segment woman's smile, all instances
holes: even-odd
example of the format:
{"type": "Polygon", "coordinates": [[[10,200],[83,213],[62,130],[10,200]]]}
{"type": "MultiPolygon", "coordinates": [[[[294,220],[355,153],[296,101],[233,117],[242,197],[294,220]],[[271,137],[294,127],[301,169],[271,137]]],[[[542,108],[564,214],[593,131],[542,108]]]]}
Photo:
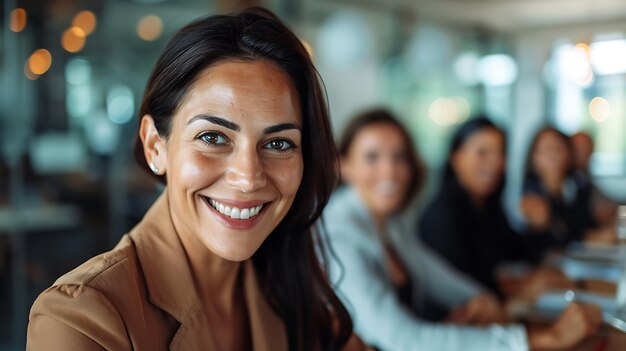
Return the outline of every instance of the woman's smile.
{"type": "Polygon", "coordinates": [[[245,201],[235,200],[216,199],[200,195],[207,208],[212,216],[216,216],[223,224],[229,228],[237,230],[248,230],[254,228],[266,212],[265,210],[271,205],[271,201],[257,200],[249,200],[245,201]]]}

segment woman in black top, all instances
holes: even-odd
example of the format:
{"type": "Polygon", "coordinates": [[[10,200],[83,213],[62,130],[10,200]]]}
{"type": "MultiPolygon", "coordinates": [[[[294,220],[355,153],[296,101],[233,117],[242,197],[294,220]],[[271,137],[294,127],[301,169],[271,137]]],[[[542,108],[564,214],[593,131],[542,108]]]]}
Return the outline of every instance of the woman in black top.
{"type": "MultiPolygon", "coordinates": [[[[505,151],[505,134],[485,117],[480,117],[463,124],[453,137],[451,146],[440,189],[421,217],[419,231],[423,241],[460,270],[472,277],[501,296],[506,295],[497,279],[496,270],[501,263],[516,261],[536,262],[541,258],[538,253],[527,249],[527,240],[542,233],[528,233],[528,235],[519,235],[511,229],[501,205],[501,195],[504,185],[505,151]]],[[[508,281],[523,290],[518,297],[522,296],[531,298],[548,286],[566,286],[570,284],[559,274],[544,270],[538,270],[520,280],[508,281]]]]}

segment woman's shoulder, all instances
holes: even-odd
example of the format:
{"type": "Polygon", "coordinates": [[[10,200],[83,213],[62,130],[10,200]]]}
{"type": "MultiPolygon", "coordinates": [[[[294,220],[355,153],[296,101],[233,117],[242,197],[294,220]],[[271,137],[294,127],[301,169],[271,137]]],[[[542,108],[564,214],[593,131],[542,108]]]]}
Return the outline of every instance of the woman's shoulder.
{"type": "Polygon", "coordinates": [[[108,285],[102,286],[112,279],[118,280],[125,276],[135,276],[137,266],[137,257],[133,241],[128,235],[124,235],[121,240],[112,250],[98,255],[88,260],[56,280],[52,287],[64,285],[81,286],[90,286],[103,288],[107,291],[108,285]]]}
{"type": "Polygon", "coordinates": [[[332,225],[332,228],[345,227],[352,227],[357,226],[363,222],[367,222],[369,218],[367,211],[355,191],[355,190],[348,186],[342,186],[333,193],[327,205],[324,210],[322,217],[327,224],[332,225]]]}
{"type": "Polygon", "coordinates": [[[50,287],[41,293],[31,308],[29,319],[29,327],[27,345],[29,349],[61,349],[71,344],[87,350],[98,349],[106,345],[106,349],[125,349],[128,345],[128,340],[124,316],[133,311],[133,306],[141,305],[142,294],[137,294],[143,284],[134,245],[130,237],[124,236],[118,245],[112,250],[94,257],[61,277],[50,287]]]}

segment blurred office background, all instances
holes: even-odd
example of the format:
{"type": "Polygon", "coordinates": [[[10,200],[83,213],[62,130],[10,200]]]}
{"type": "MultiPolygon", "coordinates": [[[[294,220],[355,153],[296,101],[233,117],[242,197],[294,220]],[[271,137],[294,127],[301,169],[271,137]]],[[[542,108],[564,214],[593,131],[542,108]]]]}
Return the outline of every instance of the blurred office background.
{"type": "MultiPolygon", "coordinates": [[[[448,146],[448,137],[458,124],[476,114],[485,113],[509,132],[508,187],[505,202],[514,223],[517,219],[517,206],[526,150],[536,128],[550,123],[567,133],[587,131],[595,138],[596,147],[590,168],[598,187],[617,202],[626,202],[626,0],[268,0],[264,1],[188,0],[3,0],[1,9],[0,93],[0,350],[23,349],[28,308],[38,293],[67,271],[93,255],[108,250],[137,222],[159,191],[153,182],[136,167],[131,151],[138,124],[136,113],[149,72],[163,44],[174,31],[201,14],[227,13],[253,4],[271,8],[295,30],[309,49],[326,85],[335,130],[339,133],[352,114],[376,105],[389,106],[410,127],[422,156],[432,175],[439,171],[448,146]]],[[[436,184],[436,177],[430,177],[428,190],[436,184]]]]}

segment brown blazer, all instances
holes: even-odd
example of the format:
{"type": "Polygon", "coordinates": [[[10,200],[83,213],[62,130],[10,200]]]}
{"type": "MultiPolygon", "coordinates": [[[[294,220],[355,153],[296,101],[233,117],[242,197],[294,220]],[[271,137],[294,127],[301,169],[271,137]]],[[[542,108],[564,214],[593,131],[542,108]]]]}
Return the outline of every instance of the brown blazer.
{"type": "MultiPolygon", "coordinates": [[[[164,193],[155,203],[142,220],[129,234],[125,235],[113,250],[95,257],[60,278],[37,298],[30,312],[27,341],[27,350],[150,350],[216,350],[211,331],[195,290],[190,268],[185,252],[172,225],[167,197],[164,193]]],[[[253,349],[267,351],[287,350],[287,338],[284,324],[267,303],[259,288],[251,261],[244,264],[244,285],[253,349]]]]}

